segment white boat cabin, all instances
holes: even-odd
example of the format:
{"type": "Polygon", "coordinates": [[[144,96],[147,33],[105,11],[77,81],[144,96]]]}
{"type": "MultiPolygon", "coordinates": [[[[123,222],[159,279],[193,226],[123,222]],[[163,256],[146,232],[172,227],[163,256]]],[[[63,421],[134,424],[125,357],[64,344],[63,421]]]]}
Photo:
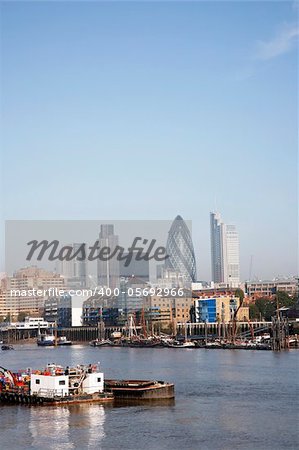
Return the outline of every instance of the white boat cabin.
{"type": "Polygon", "coordinates": [[[97,366],[78,366],[74,368],[64,368],[52,364],[47,366],[45,371],[37,373],[31,373],[30,382],[30,394],[46,398],[57,396],[61,397],[85,394],[103,393],[104,389],[104,372],[99,372],[97,366]]]}

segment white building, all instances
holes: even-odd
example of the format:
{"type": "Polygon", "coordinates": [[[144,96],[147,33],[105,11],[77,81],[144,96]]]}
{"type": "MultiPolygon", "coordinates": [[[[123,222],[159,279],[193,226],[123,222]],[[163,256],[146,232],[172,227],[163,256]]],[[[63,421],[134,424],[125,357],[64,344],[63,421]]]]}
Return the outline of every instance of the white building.
{"type": "Polygon", "coordinates": [[[10,324],[10,327],[13,328],[26,330],[41,329],[48,329],[50,324],[41,317],[34,318],[32,317],[26,317],[24,321],[22,322],[14,322],[10,324]]]}
{"type": "Polygon", "coordinates": [[[240,283],[239,243],[239,237],[235,225],[227,225],[221,221],[221,217],[219,213],[211,212],[210,217],[211,243],[211,256],[212,280],[216,283],[224,283],[231,287],[238,287],[240,283]]]}

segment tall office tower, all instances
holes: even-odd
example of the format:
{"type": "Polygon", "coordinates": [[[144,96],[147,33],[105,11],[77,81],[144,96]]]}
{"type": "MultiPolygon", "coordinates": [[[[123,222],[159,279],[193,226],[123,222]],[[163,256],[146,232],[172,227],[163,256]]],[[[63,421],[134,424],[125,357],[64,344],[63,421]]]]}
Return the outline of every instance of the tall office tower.
{"type": "Polygon", "coordinates": [[[239,261],[239,237],[235,225],[227,225],[222,222],[221,217],[219,213],[211,212],[210,217],[211,245],[211,257],[212,281],[219,283],[224,283],[228,284],[232,287],[236,287],[240,284],[239,261]]]}
{"type": "Polygon", "coordinates": [[[85,287],[86,285],[87,268],[86,253],[86,243],[72,243],[67,246],[72,248],[72,255],[78,254],[75,258],[70,260],[71,261],[64,260],[60,262],[57,268],[59,273],[65,278],[65,285],[68,287],[85,287]]]}
{"type": "Polygon", "coordinates": [[[220,213],[216,213],[210,212],[210,223],[211,245],[211,259],[212,277],[212,281],[217,283],[224,282],[225,274],[224,275],[225,267],[224,262],[226,258],[225,252],[226,250],[225,238],[226,234],[225,229],[225,225],[221,221],[220,213]]]}
{"type": "MultiPolygon", "coordinates": [[[[97,267],[97,271],[98,285],[108,287],[112,289],[119,287],[119,269],[120,271],[119,262],[116,255],[113,258],[106,261],[98,259],[97,267]]],[[[109,247],[111,254],[119,242],[118,236],[114,234],[114,225],[110,224],[103,224],[101,228],[99,236],[99,248],[109,247]]]]}
{"type": "Polygon", "coordinates": [[[167,254],[169,257],[165,262],[166,268],[174,271],[181,275],[187,283],[196,281],[196,262],[192,240],[190,232],[182,217],[178,215],[174,220],[169,231],[166,249],[167,254]]]}

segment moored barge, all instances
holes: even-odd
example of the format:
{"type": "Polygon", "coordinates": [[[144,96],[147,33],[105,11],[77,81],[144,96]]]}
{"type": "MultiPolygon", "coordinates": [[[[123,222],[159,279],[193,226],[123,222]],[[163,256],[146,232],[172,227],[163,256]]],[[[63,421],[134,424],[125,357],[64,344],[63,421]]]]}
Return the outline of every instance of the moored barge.
{"type": "Polygon", "coordinates": [[[106,391],[111,391],[114,395],[115,399],[120,400],[151,400],[172,399],[175,397],[174,388],[174,384],[162,381],[138,380],[106,380],[104,384],[106,391]]]}
{"type": "Polygon", "coordinates": [[[109,403],[115,400],[120,401],[134,400],[133,401],[174,399],[174,384],[162,381],[140,380],[104,380],[104,373],[100,372],[98,365],[78,365],[75,367],[64,367],[54,364],[48,364],[44,370],[35,370],[27,369],[23,371],[13,372],[0,366],[0,403],[17,403],[27,405],[49,406],[54,405],[64,405],[78,403],[109,403]]]}

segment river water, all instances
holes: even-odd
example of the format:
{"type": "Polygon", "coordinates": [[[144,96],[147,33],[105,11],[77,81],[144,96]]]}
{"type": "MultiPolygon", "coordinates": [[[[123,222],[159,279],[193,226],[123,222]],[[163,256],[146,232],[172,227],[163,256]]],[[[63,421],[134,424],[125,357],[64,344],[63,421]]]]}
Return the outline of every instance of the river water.
{"type": "Polygon", "coordinates": [[[0,406],[0,449],[83,449],[87,448],[132,450],[193,449],[225,450],[242,449],[262,450],[271,449],[295,449],[299,446],[298,423],[298,350],[277,353],[265,351],[149,348],[145,349],[119,348],[96,348],[80,345],[62,348],[39,348],[34,345],[19,345],[12,351],[0,351],[0,365],[15,370],[30,367],[36,369],[53,362],[65,365],[99,363],[107,378],[137,378],[166,380],[175,382],[176,400],[168,404],[127,406],[119,407],[95,405],[77,405],[39,408],[15,405],[0,406]]]}

